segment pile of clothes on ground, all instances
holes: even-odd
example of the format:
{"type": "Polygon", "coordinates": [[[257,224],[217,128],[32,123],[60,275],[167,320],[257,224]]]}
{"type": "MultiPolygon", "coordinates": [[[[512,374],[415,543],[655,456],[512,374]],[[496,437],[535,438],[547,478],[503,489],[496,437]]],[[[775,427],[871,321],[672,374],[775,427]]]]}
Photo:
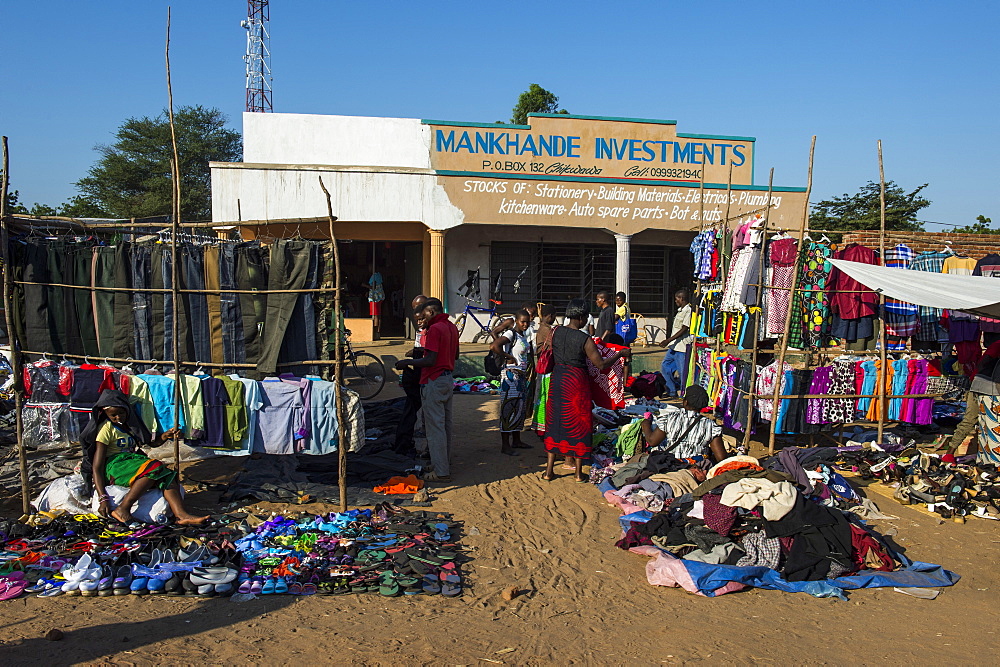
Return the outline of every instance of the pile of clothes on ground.
{"type": "Polygon", "coordinates": [[[37,513],[20,521],[0,521],[0,601],[30,594],[47,597],[63,596],[180,595],[214,596],[288,594],[292,595],[373,593],[388,597],[419,594],[455,597],[462,593],[461,563],[467,560],[458,541],[461,523],[442,513],[412,512],[384,503],[373,508],[326,515],[273,516],[267,519],[244,513],[223,515],[206,526],[116,525],[93,514],[37,513]]]}
{"type": "Polygon", "coordinates": [[[677,586],[708,597],[753,587],[806,592],[819,597],[844,597],[844,589],[882,586],[909,587],[950,586],[959,576],[936,565],[910,561],[863,521],[863,517],[883,517],[869,499],[861,498],[833,465],[841,455],[836,448],[785,448],[777,456],[761,459],[737,454],[716,464],[702,457],[678,459],[665,452],[643,452],[641,442],[635,454],[627,460],[615,457],[596,458],[590,475],[608,502],[620,509],[623,535],[616,546],[654,558],[647,565],[647,580],[653,585],[677,586]]]}
{"type": "Polygon", "coordinates": [[[500,389],[500,382],[497,378],[492,380],[484,376],[461,378],[454,378],[454,393],[498,394],[500,389]]]}

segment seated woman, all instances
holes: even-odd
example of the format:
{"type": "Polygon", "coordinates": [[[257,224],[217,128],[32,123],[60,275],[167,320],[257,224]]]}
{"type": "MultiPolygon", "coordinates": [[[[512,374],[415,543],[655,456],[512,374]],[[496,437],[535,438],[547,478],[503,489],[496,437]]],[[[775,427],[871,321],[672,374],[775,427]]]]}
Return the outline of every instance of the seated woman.
{"type": "Polygon", "coordinates": [[[665,451],[680,459],[698,456],[709,456],[717,463],[728,456],[721,437],[722,429],[714,420],[699,413],[709,405],[708,393],[699,385],[691,385],[686,390],[681,408],[669,407],[654,418],[651,413],[647,413],[641,424],[642,433],[650,451],[665,451]],[[655,420],[656,430],[652,428],[655,420]]]}
{"type": "MultiPolygon", "coordinates": [[[[124,394],[115,390],[104,390],[92,411],[92,418],[80,436],[84,451],[81,472],[85,477],[91,472],[94,485],[101,500],[99,510],[100,515],[128,524],[132,520],[131,508],[143,494],[154,487],[160,489],[179,525],[197,525],[205,522],[209,517],[191,515],[183,504],[176,472],[169,469],[161,462],[147,457],[139,451],[139,446],[153,446],[152,437],[145,425],[134,413],[124,394]],[[105,490],[108,483],[130,488],[117,507],[112,509],[111,499],[105,490]]],[[[169,429],[158,438],[159,442],[166,442],[177,435],[177,429],[169,429]]]]}

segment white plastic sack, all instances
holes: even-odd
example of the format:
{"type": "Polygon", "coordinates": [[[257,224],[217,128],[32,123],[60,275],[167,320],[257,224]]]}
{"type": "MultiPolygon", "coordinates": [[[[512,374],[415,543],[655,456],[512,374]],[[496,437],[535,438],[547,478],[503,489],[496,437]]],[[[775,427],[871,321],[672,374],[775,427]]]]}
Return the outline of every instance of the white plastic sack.
{"type": "Polygon", "coordinates": [[[80,475],[73,474],[55,479],[46,486],[33,501],[32,504],[38,511],[63,510],[73,514],[82,514],[91,513],[83,479],[80,475]]]}
{"type": "MultiPolygon", "coordinates": [[[[157,489],[152,489],[141,496],[137,502],[132,506],[131,511],[134,520],[149,524],[167,524],[172,514],[161,490],[157,489]]],[[[116,506],[127,493],[128,487],[109,485],[104,488],[112,500],[112,504],[116,506]]],[[[100,503],[96,491],[91,502],[92,512],[97,512],[100,503]]]]}

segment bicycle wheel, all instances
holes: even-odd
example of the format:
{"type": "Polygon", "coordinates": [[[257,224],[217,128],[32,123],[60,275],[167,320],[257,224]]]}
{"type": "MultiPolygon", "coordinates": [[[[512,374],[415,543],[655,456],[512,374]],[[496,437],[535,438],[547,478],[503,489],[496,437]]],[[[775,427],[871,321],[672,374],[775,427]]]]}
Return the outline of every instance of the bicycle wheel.
{"type": "Polygon", "coordinates": [[[386,370],[382,361],[373,354],[365,352],[359,352],[344,366],[343,375],[344,384],[350,389],[356,392],[363,401],[374,397],[381,391],[385,383],[386,375],[386,370]]]}
{"type": "Polygon", "coordinates": [[[460,338],[464,330],[466,323],[467,318],[466,313],[463,312],[455,316],[454,323],[458,331],[459,338],[460,338]]]}

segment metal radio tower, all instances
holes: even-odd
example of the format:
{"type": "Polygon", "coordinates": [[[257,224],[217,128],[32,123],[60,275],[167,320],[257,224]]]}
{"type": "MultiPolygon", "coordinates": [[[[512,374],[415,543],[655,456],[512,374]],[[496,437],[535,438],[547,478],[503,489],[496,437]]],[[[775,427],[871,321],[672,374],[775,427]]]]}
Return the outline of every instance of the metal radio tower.
{"type": "Polygon", "coordinates": [[[248,0],[247,20],[241,21],[241,25],[247,32],[247,42],[245,59],[246,67],[246,112],[273,112],[272,100],[270,56],[268,24],[269,20],[269,0],[248,0]]]}

